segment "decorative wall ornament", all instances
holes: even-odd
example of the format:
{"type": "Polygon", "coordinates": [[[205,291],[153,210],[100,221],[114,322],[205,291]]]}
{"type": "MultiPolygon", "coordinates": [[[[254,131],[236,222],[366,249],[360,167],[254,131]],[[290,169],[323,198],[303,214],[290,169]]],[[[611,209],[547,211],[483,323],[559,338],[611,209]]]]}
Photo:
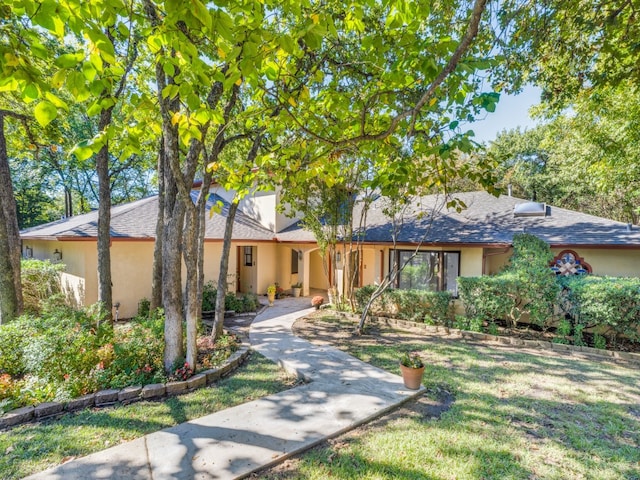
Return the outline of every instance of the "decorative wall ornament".
{"type": "Polygon", "coordinates": [[[551,269],[558,275],[568,276],[573,275],[583,275],[592,273],[592,269],[590,265],[584,261],[584,258],[580,257],[574,250],[563,250],[554,258],[551,264],[551,269]]]}

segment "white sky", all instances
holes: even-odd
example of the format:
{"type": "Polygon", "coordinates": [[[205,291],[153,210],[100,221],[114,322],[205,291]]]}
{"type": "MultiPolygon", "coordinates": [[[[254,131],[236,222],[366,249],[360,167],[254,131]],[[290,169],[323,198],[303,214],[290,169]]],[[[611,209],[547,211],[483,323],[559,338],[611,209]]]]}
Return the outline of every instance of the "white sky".
{"type": "Polygon", "coordinates": [[[496,107],[496,111],[492,113],[488,113],[484,119],[466,125],[466,128],[474,131],[475,135],[474,139],[478,142],[488,142],[494,139],[498,133],[504,130],[510,130],[520,126],[522,130],[527,127],[533,127],[537,122],[530,118],[528,111],[530,107],[540,102],[540,89],[536,87],[530,86],[524,89],[523,92],[517,95],[509,95],[501,94],[500,100],[496,107]]]}

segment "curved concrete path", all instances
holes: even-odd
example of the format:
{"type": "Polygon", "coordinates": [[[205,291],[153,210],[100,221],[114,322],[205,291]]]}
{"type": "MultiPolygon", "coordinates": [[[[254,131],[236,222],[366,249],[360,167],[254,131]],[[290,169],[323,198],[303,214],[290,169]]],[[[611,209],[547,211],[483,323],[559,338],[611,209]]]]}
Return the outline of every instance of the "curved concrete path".
{"type": "Polygon", "coordinates": [[[250,335],[252,348],[309,382],[295,388],[205,416],[90,455],[28,477],[32,479],[154,479],[231,479],[242,478],[261,468],[272,465],[380,415],[421,392],[405,390],[400,377],[371,366],[331,347],[313,345],[291,334],[291,326],[296,319],[311,312],[307,298],[277,300],[276,306],[265,309],[251,324],[250,335]]]}

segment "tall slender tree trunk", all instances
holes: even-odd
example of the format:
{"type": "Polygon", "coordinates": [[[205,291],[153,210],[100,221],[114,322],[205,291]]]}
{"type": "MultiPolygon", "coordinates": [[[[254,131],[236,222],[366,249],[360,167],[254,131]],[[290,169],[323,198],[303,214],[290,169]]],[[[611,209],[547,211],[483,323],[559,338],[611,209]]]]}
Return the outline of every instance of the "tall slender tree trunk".
{"type": "MultiPolygon", "coordinates": [[[[96,168],[98,179],[98,190],[99,196],[97,249],[98,265],[98,301],[104,310],[104,318],[113,323],[112,307],[113,309],[111,263],[110,249],[111,243],[110,227],[111,215],[111,191],[109,167],[109,148],[107,142],[96,155],[96,168]]],[[[112,107],[101,112],[99,124],[99,131],[103,131],[110,125],[112,116],[112,107]]]]}
{"type": "Polygon", "coordinates": [[[20,238],[17,215],[17,208],[14,195],[9,165],[5,133],[5,115],[11,115],[24,119],[21,115],[14,114],[10,112],[0,111],[0,254],[0,324],[8,322],[22,312],[22,298],[20,252],[20,238]]]}
{"type": "Polygon", "coordinates": [[[188,205],[185,222],[184,249],[184,255],[185,263],[188,274],[186,284],[186,303],[185,307],[186,327],[186,360],[191,365],[195,365],[197,358],[197,327],[201,317],[202,305],[202,286],[204,278],[203,266],[205,218],[206,206],[210,188],[211,174],[205,172],[199,195],[195,205],[188,205]]]}
{"type": "Polygon", "coordinates": [[[165,177],[166,161],[164,151],[164,143],[162,139],[159,149],[158,158],[158,214],[156,226],[156,233],[154,247],[154,254],[152,278],[152,292],[150,302],[150,312],[153,312],[162,306],[162,285],[163,273],[162,275],[163,261],[162,249],[163,243],[163,232],[165,209],[165,177]]]}
{"type": "Polygon", "coordinates": [[[220,260],[220,268],[217,286],[215,315],[214,324],[212,331],[213,338],[217,340],[223,333],[225,306],[225,299],[227,291],[227,280],[229,259],[234,221],[238,207],[238,202],[232,201],[229,207],[226,220],[223,247],[220,260]]]}
{"type": "Polygon", "coordinates": [[[199,218],[196,206],[192,204],[186,206],[185,225],[183,237],[183,255],[187,272],[189,272],[186,279],[185,302],[186,338],[186,361],[192,366],[196,365],[197,349],[196,343],[197,339],[197,326],[199,318],[198,297],[197,299],[199,274],[198,269],[198,261],[197,257],[198,245],[197,239],[199,234],[199,218]]]}
{"type": "MultiPolygon", "coordinates": [[[[172,169],[167,167],[165,171],[165,203],[163,223],[162,254],[162,296],[165,315],[165,342],[164,363],[166,371],[170,371],[177,359],[184,357],[183,342],[183,330],[182,326],[183,314],[182,282],[181,278],[182,248],[182,235],[184,227],[185,210],[184,204],[178,197],[178,192],[175,178],[172,169]]],[[[165,123],[164,141],[165,157],[168,161],[170,155],[179,155],[177,130],[170,124],[165,123]]]]}

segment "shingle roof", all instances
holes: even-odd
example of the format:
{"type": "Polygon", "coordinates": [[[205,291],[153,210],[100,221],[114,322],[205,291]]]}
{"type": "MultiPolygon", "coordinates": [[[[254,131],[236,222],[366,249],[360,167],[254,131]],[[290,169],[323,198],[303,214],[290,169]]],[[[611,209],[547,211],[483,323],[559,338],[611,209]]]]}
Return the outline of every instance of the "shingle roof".
{"type": "MultiPolygon", "coordinates": [[[[111,213],[111,238],[154,239],[158,208],[158,195],[119,206],[113,207],[111,213]]],[[[43,238],[47,239],[60,238],[97,238],[98,211],[93,211],[88,213],[53,222],[21,231],[21,238],[43,238]]],[[[238,210],[235,219],[232,239],[237,240],[248,240],[261,241],[274,239],[274,233],[269,230],[253,219],[242,212],[238,210]]],[[[222,239],[224,235],[225,223],[229,204],[220,197],[211,193],[207,205],[207,211],[218,201],[224,203],[221,213],[215,213],[211,216],[206,213],[205,239],[222,239]]]]}
{"type": "MultiPolygon", "coordinates": [[[[501,245],[511,244],[514,235],[525,231],[537,236],[552,245],[599,246],[624,246],[640,248],[640,228],[634,227],[629,233],[624,223],[547,205],[547,214],[543,217],[513,217],[514,206],[527,201],[509,196],[495,197],[485,192],[467,192],[453,195],[468,207],[460,212],[445,207],[445,197],[436,195],[426,196],[412,202],[397,237],[398,243],[454,244],[501,245]]],[[[158,205],[157,195],[112,208],[111,230],[113,238],[154,239],[158,205]]],[[[276,234],[245,213],[237,211],[233,234],[233,240],[297,242],[315,242],[315,236],[299,222],[276,234]]],[[[21,238],[96,238],[98,213],[96,211],[21,231],[21,238]]],[[[382,197],[373,202],[367,216],[366,242],[377,243],[391,243],[392,223],[385,213],[386,199],[382,197]]],[[[206,239],[223,239],[228,203],[215,194],[210,194],[208,209],[218,201],[224,202],[221,214],[206,215],[206,239]]]]}
{"type": "MultiPolygon", "coordinates": [[[[636,226],[629,233],[624,223],[548,205],[545,217],[513,217],[514,206],[528,201],[508,196],[496,197],[485,192],[456,193],[453,197],[462,201],[467,207],[460,212],[445,207],[446,199],[440,195],[424,196],[412,202],[397,236],[397,243],[455,244],[510,245],[515,234],[525,232],[535,235],[552,245],[603,246],[631,246],[640,247],[640,230],[636,226]]],[[[367,215],[366,243],[390,243],[393,225],[384,211],[388,200],[382,197],[374,201],[367,215]]],[[[278,234],[278,240],[291,241],[300,236],[309,235],[297,224],[278,234]]]]}

